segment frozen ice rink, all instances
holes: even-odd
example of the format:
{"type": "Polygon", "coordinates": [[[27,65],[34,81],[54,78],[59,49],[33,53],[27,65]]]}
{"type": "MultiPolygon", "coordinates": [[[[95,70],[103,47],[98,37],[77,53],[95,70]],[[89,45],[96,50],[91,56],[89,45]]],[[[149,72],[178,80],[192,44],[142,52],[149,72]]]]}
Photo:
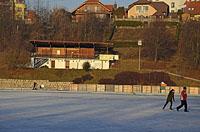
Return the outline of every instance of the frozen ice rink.
{"type": "MultiPolygon", "coordinates": [[[[200,132],[200,97],[189,97],[188,103],[190,112],[186,113],[182,110],[178,112],[176,110],[170,111],[167,106],[165,111],[161,109],[165,101],[165,96],[146,96],[124,95],[80,93],[58,92],[16,92],[0,91],[0,132],[137,132],[190,132],[200,132]]],[[[179,99],[177,95],[174,107],[180,104],[179,99]]]]}

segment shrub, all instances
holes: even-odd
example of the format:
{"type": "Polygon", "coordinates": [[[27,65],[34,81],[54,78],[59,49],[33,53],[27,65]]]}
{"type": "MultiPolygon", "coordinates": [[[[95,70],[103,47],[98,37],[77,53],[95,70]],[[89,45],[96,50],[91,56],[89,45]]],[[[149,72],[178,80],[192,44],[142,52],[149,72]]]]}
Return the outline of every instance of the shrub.
{"type": "Polygon", "coordinates": [[[115,84],[113,80],[114,79],[100,79],[99,82],[99,84],[115,84]]]}
{"type": "Polygon", "coordinates": [[[78,84],[84,83],[86,81],[94,79],[92,78],[94,77],[89,74],[87,74],[79,78],[75,78],[73,81],[73,83],[78,84]]]}
{"type": "Polygon", "coordinates": [[[118,26],[124,26],[135,27],[144,26],[144,24],[142,22],[138,21],[115,21],[115,25],[118,26]]]}
{"type": "Polygon", "coordinates": [[[90,70],[91,66],[89,62],[84,62],[83,65],[83,69],[88,72],[90,70]]]}
{"type": "Polygon", "coordinates": [[[82,79],[84,82],[88,80],[92,80],[93,78],[93,76],[89,74],[85,74],[87,75],[82,76],[82,79]]]}
{"type": "Polygon", "coordinates": [[[116,74],[114,79],[103,79],[99,80],[99,83],[102,84],[109,84],[126,85],[160,85],[161,81],[162,82],[168,83],[167,84],[172,86],[177,85],[171,80],[169,75],[163,72],[157,72],[145,73],[129,72],[122,72],[118,74],[116,74]]]}
{"type": "Polygon", "coordinates": [[[78,84],[84,83],[83,82],[82,78],[76,78],[73,80],[73,83],[78,84]]]}

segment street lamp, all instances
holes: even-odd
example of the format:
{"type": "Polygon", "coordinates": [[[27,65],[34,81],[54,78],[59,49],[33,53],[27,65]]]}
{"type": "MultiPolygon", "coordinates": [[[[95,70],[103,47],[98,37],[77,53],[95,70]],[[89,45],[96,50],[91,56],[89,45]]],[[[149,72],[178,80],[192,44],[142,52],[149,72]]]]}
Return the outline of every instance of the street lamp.
{"type": "Polygon", "coordinates": [[[141,68],[141,52],[142,40],[138,40],[139,52],[139,58],[138,69],[140,72],[141,68]]]}
{"type": "Polygon", "coordinates": [[[86,29],[87,25],[87,22],[86,24],[87,21],[86,22],[87,17],[87,14],[88,10],[86,8],[84,11],[85,14],[84,15],[85,26],[85,30],[84,33],[85,31],[84,41],[86,41],[87,35],[87,27],[86,29]]]}

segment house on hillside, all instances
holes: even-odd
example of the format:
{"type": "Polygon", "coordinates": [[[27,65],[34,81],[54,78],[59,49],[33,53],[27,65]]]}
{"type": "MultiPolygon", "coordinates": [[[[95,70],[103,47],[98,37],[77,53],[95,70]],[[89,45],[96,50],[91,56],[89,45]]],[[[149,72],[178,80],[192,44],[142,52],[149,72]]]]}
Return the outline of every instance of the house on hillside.
{"type": "Polygon", "coordinates": [[[115,5],[104,5],[104,4],[99,1],[101,0],[86,0],[86,1],[73,11],[72,14],[73,15],[75,20],[78,21],[84,20],[86,16],[90,14],[94,15],[99,18],[111,18],[113,14],[114,6],[115,5]]]}
{"type": "Polygon", "coordinates": [[[12,12],[13,19],[14,18],[17,20],[25,20],[26,14],[26,7],[25,0],[0,0],[0,6],[4,8],[4,11],[9,10],[12,12]]]}
{"type": "Polygon", "coordinates": [[[27,9],[25,2],[25,0],[14,0],[15,10],[15,16],[16,20],[25,20],[26,14],[26,7],[27,9]]]}
{"type": "Polygon", "coordinates": [[[185,2],[185,6],[183,12],[184,10],[184,14],[182,16],[183,20],[193,19],[200,20],[200,0],[188,0],[185,2]]]}
{"type": "Polygon", "coordinates": [[[146,0],[139,0],[135,2],[130,5],[129,4],[128,11],[128,18],[163,18],[168,16],[169,12],[169,7],[166,3],[162,2],[154,2],[146,0]]]}
{"type": "Polygon", "coordinates": [[[32,24],[36,23],[36,22],[38,18],[38,16],[35,11],[31,10],[28,10],[27,12],[26,19],[25,20],[26,24],[32,24]]]}
{"type": "Polygon", "coordinates": [[[59,41],[39,40],[31,40],[30,42],[34,47],[34,51],[31,58],[31,67],[33,68],[37,68],[46,67],[56,69],[83,69],[83,65],[85,62],[89,62],[91,69],[109,69],[114,62],[118,60],[119,60],[119,56],[114,54],[113,53],[113,44],[111,43],[95,42],[84,42],[64,41],[59,41]]]}
{"type": "Polygon", "coordinates": [[[165,2],[169,7],[169,13],[177,13],[178,11],[182,11],[184,7],[184,4],[186,0],[150,0],[153,2],[165,2]]]}

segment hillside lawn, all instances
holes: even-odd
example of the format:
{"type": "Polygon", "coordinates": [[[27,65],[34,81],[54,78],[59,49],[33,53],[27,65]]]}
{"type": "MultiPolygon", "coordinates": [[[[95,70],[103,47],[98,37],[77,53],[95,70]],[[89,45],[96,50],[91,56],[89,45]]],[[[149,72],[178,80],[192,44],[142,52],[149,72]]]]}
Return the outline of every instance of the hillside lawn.
{"type": "MultiPolygon", "coordinates": [[[[38,80],[46,80],[64,82],[62,81],[72,82],[75,78],[79,78],[84,75],[89,74],[93,76],[93,79],[89,81],[84,82],[86,83],[99,83],[100,78],[101,79],[114,79],[114,76],[119,73],[122,72],[126,71],[139,72],[147,73],[152,72],[156,70],[168,70],[170,71],[167,66],[171,64],[164,62],[153,63],[152,61],[142,60],[141,67],[141,71],[138,71],[138,60],[136,59],[122,59],[114,65],[111,70],[92,70],[88,72],[87,72],[83,70],[60,70],[43,68],[39,69],[0,69],[0,78],[5,79],[17,79],[38,80]]],[[[183,86],[181,85],[192,86],[199,86],[200,84],[200,83],[195,82],[181,78],[171,76],[171,79],[178,85],[183,86]]],[[[198,79],[200,79],[200,71],[196,70],[191,70],[185,73],[181,73],[184,75],[198,79]]]]}

